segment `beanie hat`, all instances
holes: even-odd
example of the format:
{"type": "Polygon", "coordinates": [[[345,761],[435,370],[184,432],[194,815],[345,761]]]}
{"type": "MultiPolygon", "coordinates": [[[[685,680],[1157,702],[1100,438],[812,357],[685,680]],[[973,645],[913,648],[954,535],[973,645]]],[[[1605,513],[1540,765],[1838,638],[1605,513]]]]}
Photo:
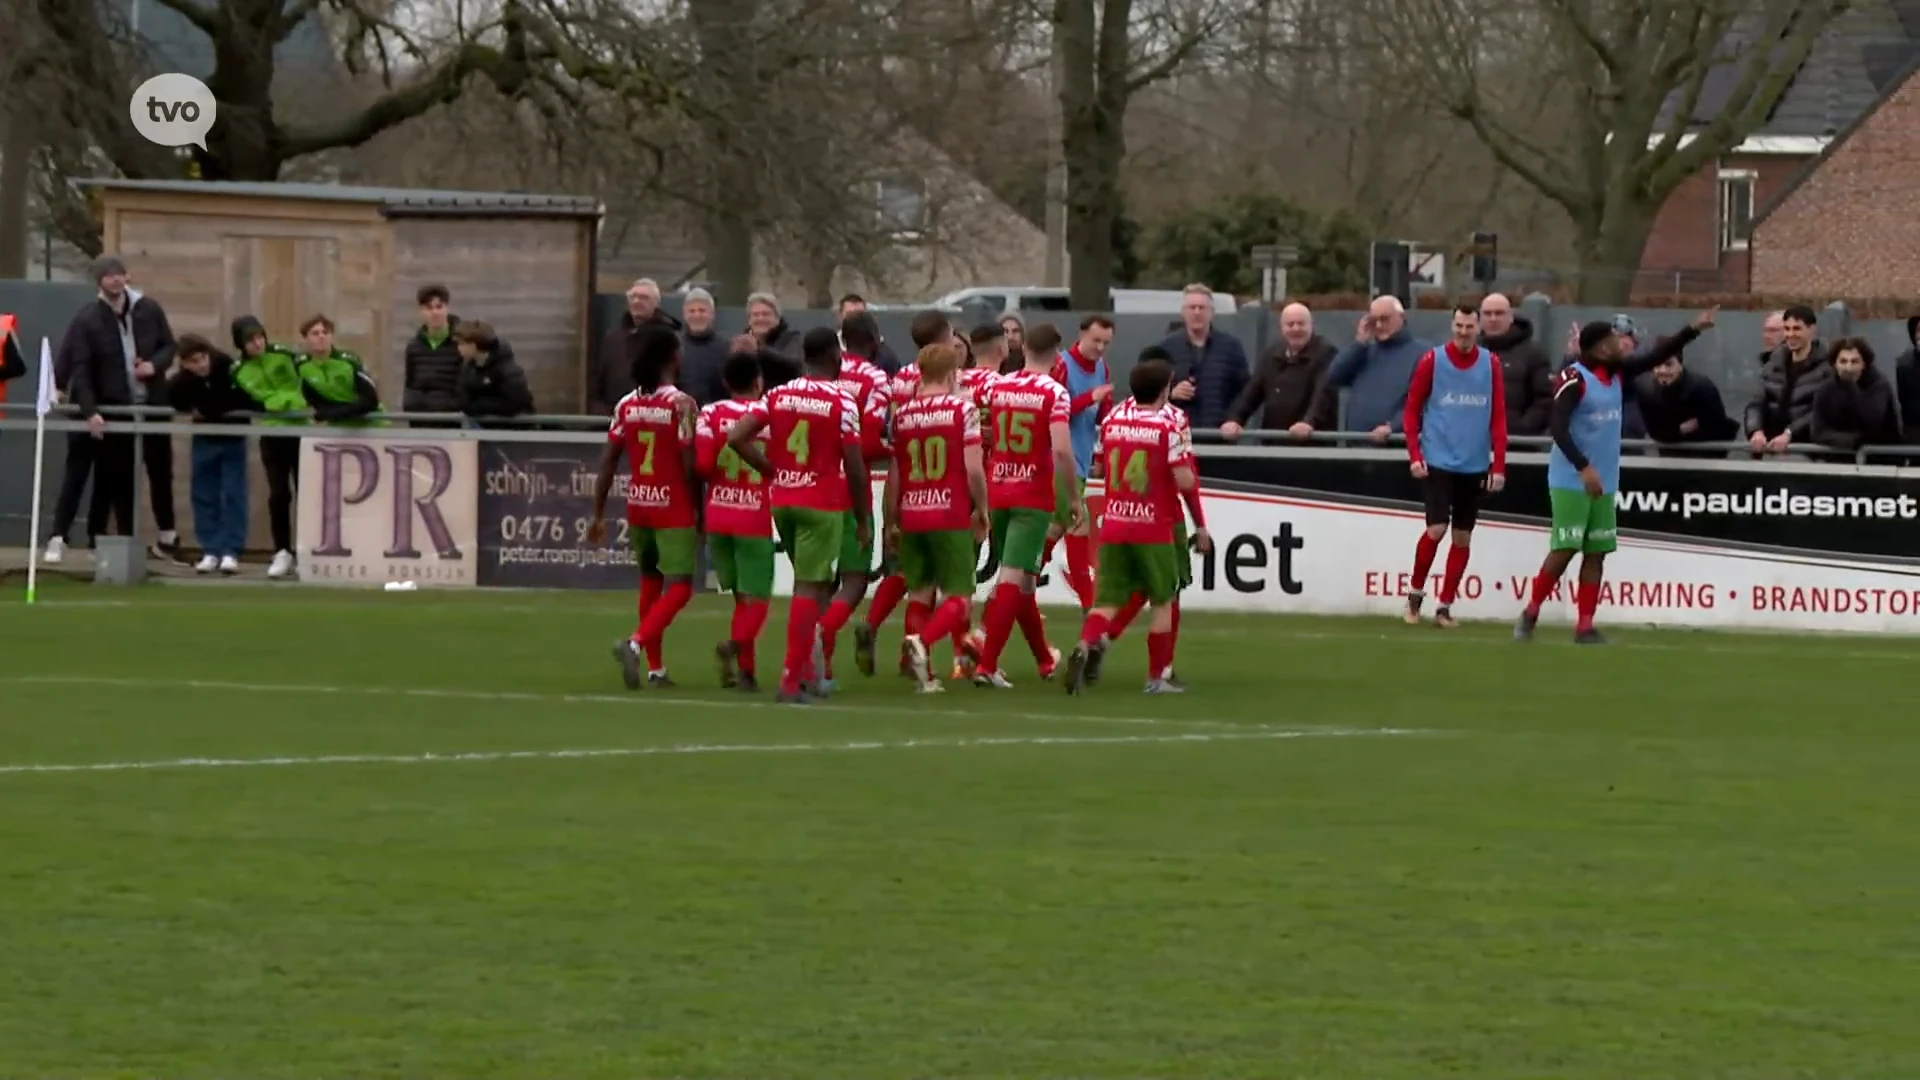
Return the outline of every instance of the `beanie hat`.
{"type": "Polygon", "coordinates": [[[1609,321],[1593,321],[1583,325],[1579,333],[1578,340],[1580,352],[1584,356],[1603,341],[1615,334],[1615,326],[1609,321]]]}

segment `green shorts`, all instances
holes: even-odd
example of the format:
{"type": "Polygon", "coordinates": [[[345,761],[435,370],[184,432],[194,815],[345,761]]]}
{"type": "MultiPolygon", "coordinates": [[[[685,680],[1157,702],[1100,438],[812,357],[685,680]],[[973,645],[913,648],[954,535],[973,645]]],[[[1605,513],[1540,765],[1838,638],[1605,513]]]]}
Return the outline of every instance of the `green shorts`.
{"type": "Polygon", "coordinates": [[[660,529],[632,525],[629,529],[629,537],[643,574],[651,567],[664,577],[692,577],[696,570],[698,543],[698,532],[692,527],[660,529]]]}
{"type": "Polygon", "coordinates": [[[793,567],[794,578],[797,583],[829,584],[835,580],[834,569],[835,561],[842,544],[842,533],[846,517],[844,513],[796,507],[776,507],[773,511],[774,525],[793,567]]]}
{"type": "Polygon", "coordinates": [[[835,563],[839,575],[855,574],[870,576],[873,569],[874,546],[871,535],[864,546],[859,541],[856,516],[850,510],[843,514],[842,532],[835,563]]]}
{"type": "Polygon", "coordinates": [[[1096,576],[1096,606],[1106,608],[1120,607],[1135,594],[1144,594],[1151,604],[1163,604],[1172,600],[1178,590],[1178,574],[1172,543],[1114,543],[1098,547],[1098,564],[1096,576]]]}
{"type": "Polygon", "coordinates": [[[920,533],[904,532],[899,537],[898,559],[901,572],[910,590],[917,591],[931,587],[946,596],[971,596],[974,590],[977,549],[972,533],[966,530],[947,530],[920,533]]]}
{"type": "Polygon", "coordinates": [[[1175,528],[1175,537],[1173,547],[1176,562],[1177,588],[1183,590],[1192,584],[1192,565],[1190,555],[1190,535],[1184,518],[1175,528]]]}
{"type": "Polygon", "coordinates": [[[1029,508],[995,509],[991,515],[990,547],[997,565],[1037,576],[1041,572],[1049,527],[1055,519],[1046,511],[1029,508]]]}
{"type": "Polygon", "coordinates": [[[711,562],[722,591],[758,599],[772,597],[775,568],[775,541],[769,537],[737,536],[725,534],[713,534],[708,537],[711,551],[711,562]]]}
{"type": "Polygon", "coordinates": [[[1555,489],[1550,489],[1551,509],[1551,550],[1601,554],[1613,552],[1617,547],[1617,532],[1615,498],[1613,494],[1590,496],[1582,490],[1555,489]]]}

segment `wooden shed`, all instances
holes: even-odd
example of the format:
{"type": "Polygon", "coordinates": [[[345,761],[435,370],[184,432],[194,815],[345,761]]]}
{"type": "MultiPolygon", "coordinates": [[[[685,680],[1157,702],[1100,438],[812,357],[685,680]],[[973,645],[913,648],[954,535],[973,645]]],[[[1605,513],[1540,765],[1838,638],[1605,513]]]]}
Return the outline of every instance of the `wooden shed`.
{"type": "MultiPolygon", "coordinates": [[[[125,259],[133,286],[162,303],[176,334],[197,331],[225,349],[231,342],[230,323],[241,315],[257,316],[275,340],[293,343],[302,319],[321,312],[335,320],[337,343],[360,354],[391,412],[403,407],[405,343],[418,331],[417,288],[434,282],[448,287],[457,316],[489,322],[515,350],[542,414],[576,414],[583,411],[596,238],[603,208],[589,197],[357,187],[322,184],[99,180],[105,250],[125,259]]],[[[266,548],[265,492],[255,461],[249,548],[266,548]]],[[[189,533],[185,438],[176,447],[175,483],[181,532],[189,533]]]]}

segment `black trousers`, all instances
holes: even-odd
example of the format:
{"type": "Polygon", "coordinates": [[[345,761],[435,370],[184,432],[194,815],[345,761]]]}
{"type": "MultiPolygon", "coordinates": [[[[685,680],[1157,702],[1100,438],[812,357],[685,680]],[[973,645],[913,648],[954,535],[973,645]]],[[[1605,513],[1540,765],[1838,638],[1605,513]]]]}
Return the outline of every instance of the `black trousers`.
{"type": "MultiPolygon", "coordinates": [[[[69,434],[65,473],[55,509],[53,536],[68,537],[90,477],[94,481],[87,519],[88,539],[105,533],[111,515],[120,535],[135,536],[134,504],[134,436],[109,433],[99,440],[84,432],[69,434]]],[[[170,532],[176,528],[172,470],[172,442],[169,436],[154,434],[139,437],[156,529],[170,532]]]]}
{"type": "Polygon", "coordinates": [[[268,487],[268,505],[272,543],[275,552],[293,550],[292,508],[297,481],[300,453],[300,440],[298,436],[262,436],[259,443],[260,455],[268,487]]]}

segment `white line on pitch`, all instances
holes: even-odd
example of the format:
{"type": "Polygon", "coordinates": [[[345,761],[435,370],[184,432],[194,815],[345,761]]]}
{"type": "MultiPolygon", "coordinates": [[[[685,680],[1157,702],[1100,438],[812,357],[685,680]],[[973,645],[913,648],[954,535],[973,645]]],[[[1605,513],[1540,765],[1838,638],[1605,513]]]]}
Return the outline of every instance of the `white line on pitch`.
{"type": "Polygon", "coordinates": [[[0,775],[339,765],[413,765],[735,754],[853,753],[865,751],[1068,746],[1125,746],[1159,744],[1211,744],[1227,742],[1341,738],[1407,737],[1434,733],[1416,729],[1334,729],[1330,728],[1126,736],[1005,736],[852,741],[833,743],[737,744],[686,744],[623,748],[497,751],[403,754],[355,754],[245,758],[183,758],[162,760],[0,765],[0,775]]]}

